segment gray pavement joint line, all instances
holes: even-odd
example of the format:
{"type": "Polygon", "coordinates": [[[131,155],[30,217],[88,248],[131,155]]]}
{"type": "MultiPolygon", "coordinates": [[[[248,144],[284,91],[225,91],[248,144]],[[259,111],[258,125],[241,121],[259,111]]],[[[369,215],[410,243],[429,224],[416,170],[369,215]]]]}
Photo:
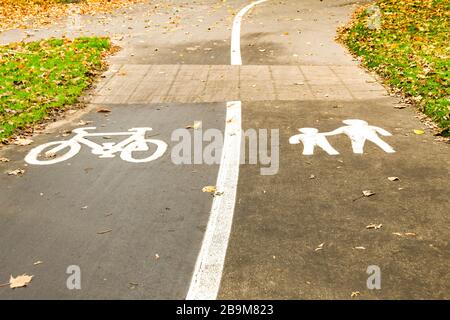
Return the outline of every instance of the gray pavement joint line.
{"type": "MultiPolygon", "coordinates": [[[[216,190],[221,193],[214,196],[207,227],[199,254],[196,263],[190,286],[185,300],[215,300],[219,292],[224,264],[232,223],[234,212],[239,171],[242,126],[241,121],[241,101],[230,101],[227,106],[224,142],[216,186],[216,190]]],[[[240,42],[241,22],[246,13],[255,6],[268,0],[259,0],[251,3],[239,11],[235,17],[233,23],[231,41],[231,65],[242,65],[240,42]]]]}
{"type": "Polygon", "coordinates": [[[297,67],[302,75],[303,76],[305,85],[307,86],[310,91],[310,92],[314,99],[317,97],[313,90],[312,89],[312,88],[310,84],[307,79],[307,78],[300,65],[297,65],[297,67]]]}
{"type": "Polygon", "coordinates": [[[268,65],[270,77],[272,83],[272,87],[274,94],[275,100],[277,100],[277,102],[279,98],[279,94],[275,84],[275,79],[273,75],[273,71],[272,66],[268,65]]]}
{"type": "Polygon", "coordinates": [[[172,89],[180,71],[181,67],[180,65],[177,65],[177,68],[174,76],[166,93],[166,96],[170,96],[170,93],[172,89]]]}
{"type": "Polygon", "coordinates": [[[336,72],[333,68],[329,66],[329,68],[334,75],[338,78],[340,82],[345,88],[352,98],[354,100],[356,100],[356,98],[353,93],[348,87],[347,85],[342,79],[336,72]]]}

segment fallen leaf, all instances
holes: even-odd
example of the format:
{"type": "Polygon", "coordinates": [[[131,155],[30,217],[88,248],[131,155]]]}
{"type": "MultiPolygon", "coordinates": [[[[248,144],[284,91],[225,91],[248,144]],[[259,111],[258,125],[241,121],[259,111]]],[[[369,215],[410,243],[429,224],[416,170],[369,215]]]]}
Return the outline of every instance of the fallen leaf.
{"type": "Polygon", "coordinates": [[[100,235],[101,235],[112,232],[112,229],[107,229],[105,230],[103,230],[96,233],[100,235]]]}
{"type": "Polygon", "coordinates": [[[10,175],[19,176],[24,174],[25,172],[25,170],[21,169],[15,169],[17,170],[8,171],[7,174],[10,175]]]}
{"type": "Polygon", "coordinates": [[[43,261],[37,261],[33,263],[34,266],[39,265],[43,263],[43,261]]]}
{"type": "Polygon", "coordinates": [[[0,162],[9,162],[10,160],[9,159],[4,157],[0,157],[0,162]]]}
{"type": "Polygon", "coordinates": [[[319,245],[318,246],[315,250],[316,251],[322,250],[324,245],[324,243],[322,243],[319,245]]]}
{"type": "Polygon", "coordinates": [[[412,232],[407,232],[406,231],[405,236],[415,236],[413,237],[417,236],[417,234],[412,232]]]}
{"type": "Polygon", "coordinates": [[[417,236],[417,234],[412,232],[401,233],[399,232],[395,232],[391,234],[399,236],[403,237],[401,236],[409,236],[413,237],[417,236]]]}
{"type": "Polygon", "coordinates": [[[111,111],[110,109],[104,108],[98,108],[96,111],[99,113],[110,113],[111,111]]]}
{"type": "Polygon", "coordinates": [[[195,121],[193,125],[189,125],[184,128],[189,129],[193,129],[195,130],[201,128],[202,122],[200,121],[195,121]]]}
{"type": "Polygon", "coordinates": [[[362,246],[358,246],[353,249],[360,250],[366,250],[366,248],[362,246]]]}
{"type": "Polygon", "coordinates": [[[160,257],[158,253],[155,254],[155,258],[156,260],[160,259],[160,257]]]}
{"type": "Polygon", "coordinates": [[[311,174],[309,178],[310,179],[315,179],[316,178],[315,175],[311,174]]]}
{"type": "Polygon", "coordinates": [[[202,192],[209,193],[215,193],[216,191],[216,186],[206,186],[202,188],[202,192]]]}
{"type": "Polygon", "coordinates": [[[351,293],[351,298],[354,298],[362,294],[358,291],[356,291],[351,293]]]}
{"type": "Polygon", "coordinates": [[[85,126],[85,125],[93,123],[93,121],[87,121],[81,120],[76,124],[80,126],[85,126]]]}
{"type": "Polygon", "coordinates": [[[397,177],[393,177],[395,176],[391,177],[388,177],[388,180],[392,181],[396,181],[401,180],[397,177]]]}
{"type": "Polygon", "coordinates": [[[416,130],[413,130],[416,135],[421,135],[425,133],[424,130],[418,129],[414,129],[416,130]]]}
{"type": "Polygon", "coordinates": [[[9,284],[11,289],[23,287],[27,286],[32,280],[33,276],[34,275],[30,276],[26,274],[23,274],[23,275],[15,277],[15,279],[11,274],[9,284]]]}
{"type": "Polygon", "coordinates": [[[29,145],[34,142],[33,141],[33,140],[25,138],[20,138],[14,141],[15,146],[16,145],[23,146],[29,145]]]}
{"type": "Polygon", "coordinates": [[[376,230],[381,228],[382,226],[382,224],[370,224],[366,226],[366,229],[374,229],[376,230]]]}
{"type": "Polygon", "coordinates": [[[364,190],[363,192],[362,190],[363,196],[368,197],[373,196],[371,195],[375,195],[375,193],[370,190],[364,190]]]}
{"type": "Polygon", "coordinates": [[[56,153],[55,153],[48,151],[46,153],[45,151],[44,157],[48,159],[54,158],[56,157],[56,153]]]}
{"type": "Polygon", "coordinates": [[[394,108],[399,109],[403,109],[407,107],[404,105],[394,105],[394,108]]]}

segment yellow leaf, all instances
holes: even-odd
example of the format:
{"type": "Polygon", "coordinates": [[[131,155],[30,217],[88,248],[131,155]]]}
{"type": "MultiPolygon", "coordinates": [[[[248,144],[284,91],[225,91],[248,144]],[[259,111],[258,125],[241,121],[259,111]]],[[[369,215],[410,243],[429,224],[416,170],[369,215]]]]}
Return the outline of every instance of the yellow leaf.
{"type": "Polygon", "coordinates": [[[419,129],[415,129],[414,132],[415,134],[420,135],[424,134],[425,132],[424,131],[419,129]]]}
{"type": "Polygon", "coordinates": [[[216,191],[216,186],[206,186],[202,188],[202,192],[209,193],[215,193],[216,191]]]}

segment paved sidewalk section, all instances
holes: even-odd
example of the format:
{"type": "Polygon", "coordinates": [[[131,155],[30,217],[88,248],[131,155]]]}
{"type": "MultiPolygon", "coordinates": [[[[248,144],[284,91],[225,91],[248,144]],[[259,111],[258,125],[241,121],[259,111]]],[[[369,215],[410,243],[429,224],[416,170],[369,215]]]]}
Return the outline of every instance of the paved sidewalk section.
{"type": "Polygon", "coordinates": [[[232,100],[257,101],[284,100],[358,100],[383,97],[387,95],[384,88],[369,74],[354,66],[313,66],[259,65],[229,66],[223,65],[114,65],[115,74],[100,85],[92,102],[97,104],[106,103],[116,103],[123,104],[177,102],[181,103],[204,102],[222,102],[232,100]]]}

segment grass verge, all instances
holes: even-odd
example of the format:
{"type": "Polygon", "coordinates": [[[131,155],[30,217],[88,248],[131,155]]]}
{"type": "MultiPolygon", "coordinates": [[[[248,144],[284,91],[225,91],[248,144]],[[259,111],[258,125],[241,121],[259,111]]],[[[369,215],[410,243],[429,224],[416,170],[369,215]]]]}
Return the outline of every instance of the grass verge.
{"type": "Polygon", "coordinates": [[[75,40],[63,39],[55,39],[26,43],[19,43],[0,47],[0,140],[3,141],[22,130],[49,118],[53,112],[63,110],[65,106],[75,103],[84,90],[91,84],[95,76],[105,68],[104,58],[111,49],[109,38],[80,38],[75,40]]]}
{"type": "Polygon", "coordinates": [[[419,107],[421,111],[433,119],[441,128],[441,135],[450,136],[450,0],[377,0],[375,4],[379,9],[369,11],[365,6],[356,11],[348,25],[340,29],[338,38],[346,45],[352,53],[360,57],[365,66],[377,72],[396,91],[400,92],[419,107]],[[373,24],[376,20],[374,14],[379,10],[381,19],[379,26],[373,24]],[[369,28],[371,21],[374,27],[369,28]]]}

